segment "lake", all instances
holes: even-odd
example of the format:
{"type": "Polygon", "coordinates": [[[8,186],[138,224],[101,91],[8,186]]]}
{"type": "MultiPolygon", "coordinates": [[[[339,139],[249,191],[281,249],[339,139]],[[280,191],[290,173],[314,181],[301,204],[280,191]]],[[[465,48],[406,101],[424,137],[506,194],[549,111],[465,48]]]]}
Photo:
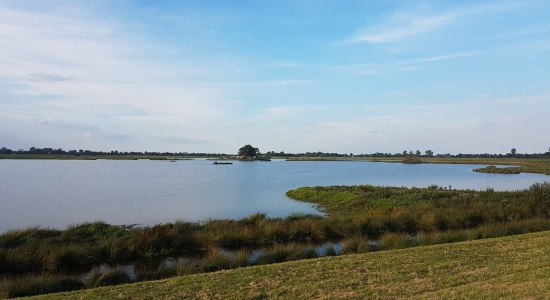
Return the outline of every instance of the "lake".
{"type": "Polygon", "coordinates": [[[391,186],[424,187],[433,184],[446,187],[483,190],[489,187],[499,190],[512,190],[525,188],[536,182],[549,181],[550,176],[535,174],[510,175],[477,173],[472,171],[477,165],[437,164],[421,164],[411,165],[396,163],[354,162],[289,162],[282,160],[274,160],[270,162],[244,162],[236,161],[231,165],[215,165],[204,159],[171,161],[139,161],[115,160],[79,161],[71,160],[0,160],[0,231],[36,226],[63,228],[71,224],[101,220],[111,224],[130,224],[151,225],[179,220],[198,221],[214,218],[240,218],[258,212],[264,212],[273,217],[283,217],[293,212],[318,213],[311,205],[286,198],[285,191],[302,186],[367,184],[391,186]]]}

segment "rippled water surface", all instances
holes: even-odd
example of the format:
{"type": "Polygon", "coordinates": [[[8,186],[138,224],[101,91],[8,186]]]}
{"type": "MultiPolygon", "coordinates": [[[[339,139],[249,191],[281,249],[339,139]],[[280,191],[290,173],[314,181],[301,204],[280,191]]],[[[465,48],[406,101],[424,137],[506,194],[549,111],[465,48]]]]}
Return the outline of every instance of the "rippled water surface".
{"type": "Polygon", "coordinates": [[[291,200],[284,195],[287,190],[301,186],[370,184],[392,186],[425,187],[432,184],[455,188],[509,190],[525,188],[533,183],[550,180],[550,176],[535,174],[506,175],[477,173],[472,171],[477,165],[460,165],[430,164],[408,165],[396,163],[352,162],[290,162],[279,160],[268,162],[235,162],[231,165],[213,165],[211,161],[196,159],[173,162],[163,161],[119,161],[107,160],[85,161],[47,160],[0,160],[0,231],[37,225],[61,228],[71,224],[101,220],[113,224],[135,224],[150,225],[178,220],[197,221],[213,218],[239,218],[258,212],[264,212],[273,217],[285,216],[292,212],[317,213],[311,205],[291,200]]]}

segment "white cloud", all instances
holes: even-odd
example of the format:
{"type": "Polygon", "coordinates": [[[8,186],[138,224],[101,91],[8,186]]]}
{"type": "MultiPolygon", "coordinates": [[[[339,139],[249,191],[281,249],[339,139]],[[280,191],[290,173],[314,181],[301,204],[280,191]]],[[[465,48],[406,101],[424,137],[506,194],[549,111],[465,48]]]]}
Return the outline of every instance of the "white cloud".
{"type": "Polygon", "coordinates": [[[459,53],[455,53],[442,55],[423,58],[407,61],[401,63],[407,64],[418,63],[426,63],[440,61],[448,60],[466,57],[472,56],[477,54],[477,52],[463,52],[459,53]]]}
{"type": "MultiPolygon", "coordinates": [[[[33,10],[19,7],[12,2],[0,2],[0,83],[4,87],[0,94],[0,115],[29,126],[29,120],[47,120],[49,125],[87,123],[100,128],[92,135],[84,133],[83,138],[92,139],[98,135],[126,134],[135,135],[155,129],[169,132],[157,133],[169,136],[176,135],[184,127],[200,128],[209,124],[214,124],[227,116],[227,112],[230,108],[226,95],[230,86],[213,86],[209,82],[226,80],[225,75],[217,70],[232,69],[233,65],[214,63],[198,63],[196,57],[189,56],[186,61],[174,60],[170,49],[149,41],[128,25],[108,19],[83,7],[79,9],[63,6],[33,10]],[[120,132],[112,132],[111,127],[117,127],[120,132]],[[163,128],[157,124],[169,124],[163,128]]],[[[199,140],[199,132],[190,132],[188,141],[199,140]]],[[[27,139],[37,138],[31,133],[27,132],[27,139]]],[[[238,73],[232,72],[232,79],[238,79],[238,73]]],[[[183,44],[179,52],[186,52],[183,44]]],[[[60,126],[48,127],[60,130],[60,126]]],[[[75,130],[84,128],[75,125],[75,130]]]]}
{"type": "Polygon", "coordinates": [[[389,43],[422,33],[432,31],[441,27],[453,20],[457,16],[451,15],[440,15],[436,16],[413,18],[404,22],[402,21],[398,22],[403,24],[398,24],[386,25],[385,28],[380,29],[370,28],[366,30],[366,32],[359,34],[352,38],[351,43],[358,43],[366,42],[373,43],[389,43]]]}
{"type": "Polygon", "coordinates": [[[437,13],[427,13],[423,11],[412,11],[404,13],[403,12],[388,16],[388,21],[367,27],[361,30],[351,38],[344,42],[344,44],[368,43],[377,44],[397,42],[418,35],[438,30],[457,21],[462,18],[469,16],[506,12],[512,11],[526,4],[519,2],[504,2],[498,1],[493,3],[468,6],[437,13]]]}

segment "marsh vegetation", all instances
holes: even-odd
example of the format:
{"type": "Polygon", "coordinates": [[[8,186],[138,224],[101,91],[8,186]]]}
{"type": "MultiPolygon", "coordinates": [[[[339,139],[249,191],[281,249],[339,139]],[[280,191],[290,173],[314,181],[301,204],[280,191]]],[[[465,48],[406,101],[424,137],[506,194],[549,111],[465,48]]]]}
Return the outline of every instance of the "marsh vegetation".
{"type": "Polygon", "coordinates": [[[184,276],[166,280],[142,282],[136,284],[93,289],[43,296],[39,299],[166,299],[216,298],[227,299],[312,299],[326,298],[381,299],[411,298],[434,299],[533,299],[546,298],[550,284],[550,232],[542,232],[508,237],[411,248],[393,251],[384,251],[267,265],[189,276],[184,276]]]}
{"type": "MultiPolygon", "coordinates": [[[[326,216],[296,214],[283,218],[270,218],[260,213],[238,220],[211,220],[204,222],[177,222],[142,228],[133,226],[115,226],[100,222],[70,226],[64,230],[33,228],[6,232],[0,236],[0,275],[4,278],[1,289],[6,296],[23,295],[94,286],[196,273],[207,272],[253,265],[312,258],[320,256],[311,246],[329,241],[342,242],[342,253],[357,253],[487,238],[546,230],[550,230],[550,183],[541,183],[524,190],[509,192],[457,190],[433,186],[426,188],[408,188],[361,186],[306,187],[292,190],[287,193],[292,198],[313,203],[326,212],[326,216]],[[116,266],[132,262],[158,261],[164,257],[175,257],[175,263],[145,270],[135,278],[126,278],[116,266]],[[114,266],[111,271],[98,274],[94,267],[103,264],[114,266]],[[84,281],[74,274],[95,273],[86,277],[97,279],[84,281]],[[250,259],[251,252],[263,249],[254,260],[250,259]],[[21,282],[36,283],[30,286],[21,282]]],[[[337,254],[329,249],[325,255],[337,254]]]]}

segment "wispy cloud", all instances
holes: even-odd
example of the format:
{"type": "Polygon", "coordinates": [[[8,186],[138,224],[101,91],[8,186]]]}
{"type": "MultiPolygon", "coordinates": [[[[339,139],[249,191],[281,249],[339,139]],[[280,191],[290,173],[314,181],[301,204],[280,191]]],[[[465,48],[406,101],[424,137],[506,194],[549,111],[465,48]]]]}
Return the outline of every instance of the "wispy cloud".
{"type": "Polygon", "coordinates": [[[99,127],[92,125],[77,123],[70,123],[62,121],[57,121],[45,120],[41,122],[41,125],[58,129],[66,131],[98,131],[99,127]]]}
{"type": "Polygon", "coordinates": [[[410,72],[415,70],[418,68],[415,66],[405,66],[398,63],[389,63],[385,64],[353,64],[329,67],[327,68],[344,74],[356,76],[372,76],[384,74],[392,74],[397,73],[410,72]]]}
{"type": "Polygon", "coordinates": [[[478,52],[463,52],[459,53],[456,53],[441,55],[417,59],[406,61],[401,62],[401,63],[406,64],[425,63],[441,61],[454,59],[472,56],[478,54],[478,52]]]}
{"type": "Polygon", "coordinates": [[[435,91],[449,89],[454,87],[451,85],[435,85],[433,86],[429,86],[429,87],[413,89],[405,90],[396,90],[384,92],[384,94],[389,95],[400,95],[398,96],[404,95],[408,95],[422,93],[431,92],[435,91]]]}
{"type": "MultiPolygon", "coordinates": [[[[408,20],[401,20],[395,23],[402,23],[400,24],[385,25],[386,29],[367,28],[366,32],[358,34],[351,39],[350,43],[361,43],[365,42],[372,43],[389,43],[422,33],[432,31],[441,27],[448,23],[457,17],[456,15],[435,15],[437,16],[421,17],[415,17],[408,20]]],[[[403,19],[401,17],[397,19],[403,19]]]]}
{"type": "Polygon", "coordinates": [[[71,77],[53,74],[32,73],[31,73],[27,75],[30,79],[31,80],[39,81],[54,82],[67,81],[72,79],[71,77]]]}
{"type": "Polygon", "coordinates": [[[523,3],[515,2],[496,2],[488,4],[483,4],[463,7],[436,13],[428,13],[421,11],[400,12],[389,16],[387,21],[382,23],[369,26],[363,29],[344,42],[344,44],[370,43],[375,44],[390,43],[400,41],[418,35],[435,31],[453,23],[464,17],[482,14],[496,13],[510,11],[523,5],[523,3]]]}

